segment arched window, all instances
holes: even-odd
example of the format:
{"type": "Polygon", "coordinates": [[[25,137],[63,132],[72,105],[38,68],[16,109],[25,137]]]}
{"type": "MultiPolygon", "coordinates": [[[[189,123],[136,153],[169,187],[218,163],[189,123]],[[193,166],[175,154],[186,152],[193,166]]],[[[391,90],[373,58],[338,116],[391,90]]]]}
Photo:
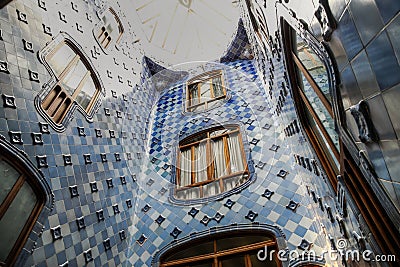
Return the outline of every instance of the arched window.
{"type": "Polygon", "coordinates": [[[238,126],[227,126],[214,128],[193,135],[186,138],[179,143],[178,165],[176,183],[175,197],[182,200],[204,198],[220,194],[231,190],[245,183],[249,178],[249,172],[243,146],[242,137],[238,126]]]}
{"type": "Polygon", "coordinates": [[[244,267],[257,267],[266,266],[270,267],[281,266],[281,264],[277,257],[278,248],[276,238],[273,236],[261,231],[251,231],[243,232],[239,231],[210,235],[183,243],[165,252],[160,258],[160,267],[175,266],[184,267],[188,266],[195,267],[229,267],[233,266],[244,267]]]}
{"type": "Polygon", "coordinates": [[[109,8],[102,14],[100,22],[96,26],[93,31],[94,34],[100,46],[104,49],[109,48],[113,43],[118,44],[122,37],[124,30],[123,26],[116,12],[111,8],[109,8]]]}
{"type": "Polygon", "coordinates": [[[45,89],[39,96],[39,108],[44,111],[45,117],[50,119],[51,124],[59,129],[64,127],[72,113],[73,108],[77,108],[85,115],[88,120],[92,118],[95,108],[99,103],[102,88],[100,80],[93,66],[83,52],[72,38],[65,33],[61,33],[41,51],[40,55],[42,60],[53,76],[45,89]]]}
{"type": "Polygon", "coordinates": [[[186,110],[190,112],[197,111],[202,111],[212,107],[216,105],[219,100],[226,98],[226,91],[223,80],[223,74],[221,70],[204,73],[191,79],[187,81],[186,92],[186,110]]]}
{"type": "Polygon", "coordinates": [[[39,185],[32,179],[32,175],[22,167],[22,165],[6,156],[6,152],[0,148],[0,234],[1,238],[0,247],[0,265],[12,266],[15,262],[33,227],[44,205],[46,199],[39,185]]]}

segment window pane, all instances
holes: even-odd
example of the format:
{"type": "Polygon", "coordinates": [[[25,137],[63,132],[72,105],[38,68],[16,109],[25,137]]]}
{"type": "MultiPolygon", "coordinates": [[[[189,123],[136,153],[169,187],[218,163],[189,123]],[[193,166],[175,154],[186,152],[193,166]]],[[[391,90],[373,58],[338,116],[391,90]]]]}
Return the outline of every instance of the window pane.
{"type": "Polygon", "coordinates": [[[246,175],[241,175],[223,179],[224,191],[228,191],[240,185],[246,181],[248,177],[248,175],[244,174],[246,175]]]}
{"type": "Polygon", "coordinates": [[[193,84],[189,85],[189,92],[190,106],[195,105],[199,103],[198,98],[198,84],[193,84]]]}
{"type": "Polygon", "coordinates": [[[272,238],[268,236],[258,235],[247,235],[245,236],[233,237],[229,237],[221,239],[216,239],[217,245],[217,251],[227,250],[230,249],[243,246],[261,242],[272,240],[272,238]]]}
{"type": "Polygon", "coordinates": [[[220,262],[220,266],[223,267],[233,267],[231,266],[240,267],[246,267],[245,262],[245,260],[244,255],[231,255],[233,256],[222,258],[221,258],[220,262]]]}
{"type": "Polygon", "coordinates": [[[92,78],[90,76],[85,82],[85,83],[81,89],[76,99],[77,102],[86,110],[94,95],[96,91],[96,87],[94,83],[92,78]]]}
{"type": "Polygon", "coordinates": [[[183,248],[180,250],[165,258],[165,261],[170,261],[175,260],[182,259],[199,255],[210,254],[208,253],[213,253],[214,249],[213,244],[214,244],[212,240],[211,241],[201,242],[203,243],[191,245],[190,247],[183,248]]]}
{"type": "MultiPolygon", "coordinates": [[[[320,143],[322,147],[321,147],[330,160],[331,163],[333,163],[332,166],[335,166],[337,171],[339,168],[339,163],[332,149],[326,139],[321,130],[312,116],[307,109],[306,112],[308,119],[310,125],[317,137],[319,142],[320,143]]],[[[339,143],[337,134],[335,135],[336,139],[334,142],[335,146],[339,147],[339,143]]]]}
{"type": "Polygon", "coordinates": [[[241,146],[239,136],[238,134],[230,134],[228,140],[229,152],[230,156],[231,172],[234,173],[242,171],[244,171],[244,166],[243,162],[241,146]]]}
{"type": "Polygon", "coordinates": [[[328,111],[323,104],[320,99],[316,94],[315,92],[302,73],[301,74],[303,85],[303,89],[307,98],[309,101],[313,109],[316,113],[319,119],[322,123],[327,131],[331,139],[335,145],[337,150],[339,150],[339,142],[338,135],[335,129],[334,119],[331,117],[328,111]]]}
{"type": "Polygon", "coordinates": [[[217,97],[223,96],[224,92],[223,91],[221,79],[221,77],[215,77],[212,79],[212,83],[214,92],[214,96],[217,97]]]}
{"type": "Polygon", "coordinates": [[[211,86],[209,79],[208,81],[202,82],[200,85],[200,102],[202,102],[202,103],[210,100],[211,98],[211,90],[210,92],[211,86]]]}
{"type": "Polygon", "coordinates": [[[208,166],[207,162],[206,141],[203,141],[198,145],[194,147],[195,153],[194,163],[195,167],[195,180],[196,182],[200,182],[208,180],[207,171],[207,166],[208,166]]]}
{"type": "Polygon", "coordinates": [[[217,178],[222,176],[227,175],[226,162],[225,155],[223,138],[218,138],[220,139],[213,139],[211,143],[212,147],[213,154],[214,160],[214,178],[217,178]]]}
{"type": "Polygon", "coordinates": [[[191,184],[191,149],[189,146],[189,148],[182,151],[181,150],[180,159],[180,183],[177,185],[182,186],[186,186],[191,184]]]}
{"type": "Polygon", "coordinates": [[[179,199],[195,199],[200,198],[200,187],[192,187],[190,188],[179,190],[176,192],[176,197],[179,199]]]}
{"type": "Polygon", "coordinates": [[[1,204],[8,194],[19,177],[20,173],[6,162],[2,159],[0,162],[0,177],[1,181],[0,192],[0,204],[1,204]]]}
{"type": "Polygon", "coordinates": [[[72,65],[67,74],[62,81],[63,88],[71,95],[72,95],[87,72],[87,70],[85,66],[81,60],[79,60],[74,64],[72,65]]]}
{"type": "Polygon", "coordinates": [[[203,197],[207,197],[215,195],[221,193],[219,182],[220,181],[214,181],[216,182],[209,183],[205,185],[203,185],[203,197]]]}
{"type": "Polygon", "coordinates": [[[23,228],[29,217],[37,201],[36,196],[32,189],[27,182],[25,182],[18,193],[1,220],[0,221],[0,234],[1,238],[0,247],[0,261],[5,261],[8,255],[16,241],[23,228]]]}
{"type": "Polygon", "coordinates": [[[48,62],[50,66],[55,73],[57,77],[59,77],[66,67],[72,60],[73,58],[76,54],[67,44],[63,44],[48,60],[48,62]]]}
{"type": "Polygon", "coordinates": [[[327,71],[324,64],[310,47],[304,41],[300,36],[296,34],[297,40],[297,48],[296,52],[300,60],[318,85],[320,89],[323,93],[329,102],[332,104],[332,97],[329,88],[327,73],[327,71]]]}

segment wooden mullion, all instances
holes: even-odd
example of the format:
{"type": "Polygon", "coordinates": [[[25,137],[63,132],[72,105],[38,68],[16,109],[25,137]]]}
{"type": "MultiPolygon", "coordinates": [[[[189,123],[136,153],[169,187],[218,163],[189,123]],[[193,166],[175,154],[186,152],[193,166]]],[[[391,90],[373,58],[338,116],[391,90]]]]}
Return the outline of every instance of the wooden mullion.
{"type": "Polygon", "coordinates": [[[89,103],[88,107],[86,108],[86,112],[89,112],[92,108],[96,101],[100,93],[100,89],[99,91],[97,87],[96,86],[96,91],[94,95],[89,103]]]}
{"type": "Polygon", "coordinates": [[[329,143],[330,147],[337,159],[338,161],[340,157],[340,155],[336,147],[331,138],[327,132],[324,125],[323,125],[315,111],[312,107],[308,100],[303,91],[299,89],[300,95],[302,99],[304,104],[305,104],[307,109],[310,113],[320,128],[320,129],[328,143],[329,143]]]}
{"type": "Polygon", "coordinates": [[[184,149],[189,147],[193,147],[192,146],[200,144],[200,142],[203,140],[198,140],[200,141],[196,141],[188,144],[182,145],[181,144],[180,149],[184,149]]]}
{"type": "Polygon", "coordinates": [[[316,82],[315,82],[313,78],[300,60],[294,52],[292,52],[293,58],[295,63],[300,70],[304,75],[306,79],[310,84],[312,88],[319,98],[329,113],[332,118],[334,117],[333,111],[331,105],[324,94],[323,93],[316,82]]]}
{"type": "Polygon", "coordinates": [[[58,78],[60,81],[64,79],[66,75],[70,72],[70,70],[74,64],[78,62],[80,59],[80,57],[77,53],[73,58],[68,64],[62,72],[58,78]]]}
{"type": "Polygon", "coordinates": [[[194,256],[182,259],[170,261],[162,264],[162,266],[172,266],[179,265],[196,262],[207,260],[214,260],[214,263],[216,258],[233,255],[241,253],[255,250],[260,249],[265,247],[269,247],[276,246],[276,241],[262,241],[264,242],[260,242],[253,244],[246,245],[239,247],[222,251],[218,251],[213,253],[203,254],[205,255],[194,256]]]}
{"type": "Polygon", "coordinates": [[[227,174],[230,175],[231,173],[231,168],[230,159],[229,148],[228,141],[226,136],[223,137],[224,149],[224,153],[226,166],[227,174]]]}
{"type": "Polygon", "coordinates": [[[193,145],[191,148],[191,184],[195,184],[196,183],[195,176],[195,148],[193,145]]]}
{"type": "Polygon", "coordinates": [[[217,180],[226,179],[241,175],[248,174],[248,171],[246,170],[244,171],[236,172],[229,175],[225,175],[220,177],[216,179],[206,180],[207,181],[196,182],[190,185],[185,186],[185,188],[183,189],[177,189],[178,191],[180,190],[184,190],[191,187],[195,187],[204,185],[208,184],[217,180]]]}
{"type": "Polygon", "coordinates": [[[241,132],[239,130],[238,135],[239,143],[241,151],[242,159],[242,161],[244,168],[245,171],[248,171],[248,167],[247,163],[246,156],[244,149],[243,141],[241,132]]]}
{"type": "Polygon", "coordinates": [[[232,134],[239,132],[239,130],[237,129],[233,130],[228,130],[230,131],[217,135],[209,137],[212,139],[216,139],[232,134]]]}
{"type": "Polygon", "coordinates": [[[90,72],[88,69],[87,71],[82,79],[79,83],[72,96],[71,96],[73,100],[77,100],[76,99],[79,94],[81,90],[85,84],[88,78],[89,76],[90,78],[90,72]]]}
{"type": "Polygon", "coordinates": [[[15,198],[15,197],[19,191],[23,184],[25,180],[24,175],[20,175],[8,194],[1,204],[0,209],[0,221],[4,215],[15,198]]]}
{"type": "Polygon", "coordinates": [[[61,43],[57,44],[55,48],[46,56],[46,60],[51,59],[58,50],[64,45],[66,45],[66,42],[59,42],[61,43]]]}
{"type": "Polygon", "coordinates": [[[62,88],[61,86],[57,85],[47,94],[47,95],[42,104],[42,106],[48,107],[45,109],[47,113],[51,113],[49,115],[53,113],[55,111],[56,105],[55,103],[58,98],[59,98],[61,93],[66,93],[62,88]],[[54,96],[54,97],[50,99],[51,95],[51,92],[54,91],[57,86],[61,87],[60,88],[60,92],[54,96]]]}
{"type": "Polygon", "coordinates": [[[352,163],[348,160],[346,160],[352,175],[348,174],[348,176],[352,178],[350,182],[353,185],[359,190],[361,189],[364,194],[353,195],[353,199],[357,198],[360,199],[363,206],[359,206],[364,218],[369,217],[372,217],[369,227],[372,228],[376,227],[378,234],[376,231],[374,235],[376,239],[383,238],[386,242],[380,242],[382,248],[382,243],[386,245],[389,249],[392,254],[398,251],[397,247],[400,247],[400,241],[394,237],[398,236],[398,233],[393,231],[393,226],[390,221],[382,218],[388,218],[378,201],[374,201],[376,197],[372,194],[370,188],[366,183],[363,178],[359,177],[358,171],[352,163]],[[365,212],[365,208],[367,210],[368,216],[365,212]]]}
{"type": "Polygon", "coordinates": [[[209,79],[210,83],[210,89],[211,99],[214,99],[215,98],[214,89],[213,82],[213,78],[211,78],[209,79]]]}
{"type": "Polygon", "coordinates": [[[178,172],[177,170],[176,186],[175,188],[178,188],[176,187],[180,186],[181,178],[181,163],[182,153],[181,149],[178,153],[177,162],[177,168],[178,172]]]}
{"type": "Polygon", "coordinates": [[[305,130],[310,139],[310,141],[312,145],[313,146],[318,158],[319,158],[323,168],[327,174],[329,180],[333,190],[336,192],[337,190],[337,182],[338,184],[336,177],[337,173],[334,170],[330,160],[328,158],[326,154],[321,148],[318,139],[313,131],[310,127],[305,127],[305,130]]]}
{"type": "MultiPolygon", "coordinates": [[[[67,112],[70,108],[73,103],[73,100],[67,95],[66,97],[59,106],[61,107],[62,104],[69,99],[71,100],[70,104],[64,109],[61,112],[63,113],[57,121],[57,122],[61,122],[64,118],[66,116],[67,112]]],[[[60,112],[60,109],[58,109],[57,112],[60,112]]],[[[54,118],[56,114],[52,117],[54,118]]]]}
{"type": "Polygon", "coordinates": [[[211,147],[211,143],[210,138],[207,138],[206,149],[206,153],[207,171],[207,176],[208,180],[212,180],[214,177],[213,178],[214,168],[214,161],[212,160],[213,156],[212,154],[213,151],[211,147]]]}

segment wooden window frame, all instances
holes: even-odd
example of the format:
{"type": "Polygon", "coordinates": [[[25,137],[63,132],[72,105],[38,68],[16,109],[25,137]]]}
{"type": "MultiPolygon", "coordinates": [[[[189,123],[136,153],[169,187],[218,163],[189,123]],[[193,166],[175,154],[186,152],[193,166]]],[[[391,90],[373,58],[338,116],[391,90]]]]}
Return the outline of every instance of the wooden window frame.
{"type": "Polygon", "coordinates": [[[193,78],[189,80],[186,84],[186,112],[195,112],[204,111],[208,109],[208,104],[215,101],[221,100],[226,98],[227,94],[224,81],[224,76],[222,70],[218,70],[216,71],[212,71],[204,73],[193,78]],[[201,85],[205,83],[210,83],[210,95],[211,95],[210,99],[205,101],[201,102],[201,85]],[[219,76],[221,80],[221,86],[223,91],[223,95],[216,97],[215,96],[212,79],[219,76]],[[193,85],[197,85],[197,98],[200,103],[194,104],[190,103],[192,102],[190,87],[193,85]],[[204,109],[200,110],[192,110],[200,106],[204,106],[204,109]]]}
{"type": "MultiPolygon", "coordinates": [[[[219,259],[224,257],[237,255],[238,253],[244,255],[245,267],[252,267],[249,253],[258,250],[267,248],[267,251],[271,251],[273,250],[278,251],[277,246],[277,242],[275,238],[271,238],[273,239],[250,244],[244,245],[233,248],[222,250],[217,250],[217,240],[222,240],[215,236],[212,241],[213,241],[213,253],[202,254],[185,258],[163,262],[163,260],[160,261],[160,267],[179,266],[191,266],[190,264],[209,260],[213,262],[213,267],[222,267],[221,263],[219,259]]],[[[208,240],[210,239],[194,240],[190,245],[196,245],[208,240]]],[[[275,260],[278,264],[279,267],[283,264],[278,260],[276,253],[275,252],[275,260]]],[[[233,237],[241,237],[241,235],[237,235],[233,237]]],[[[190,244],[186,244],[186,246],[190,244]]]]}
{"type": "Polygon", "coordinates": [[[227,130],[227,132],[213,136],[209,135],[213,132],[220,130],[228,129],[224,127],[215,127],[190,136],[180,142],[177,160],[177,170],[176,181],[175,196],[177,192],[191,188],[200,187],[200,198],[204,198],[203,186],[219,180],[219,187],[220,191],[218,194],[225,192],[223,182],[223,180],[234,177],[241,176],[243,177],[247,175],[247,179],[249,180],[250,174],[244,150],[242,135],[239,126],[233,126],[237,129],[231,130],[227,130]],[[205,141],[206,143],[207,180],[199,182],[195,182],[197,172],[193,171],[194,149],[195,145],[205,141]],[[215,163],[212,160],[212,148],[211,141],[214,139],[221,139],[222,137],[224,145],[225,167],[229,174],[216,178],[214,176],[215,163]],[[230,166],[230,160],[228,150],[228,141],[229,135],[233,135],[238,134],[239,145],[241,150],[242,162],[244,167],[243,171],[232,173],[230,166]],[[179,186],[181,177],[180,168],[182,149],[191,148],[192,152],[191,185],[179,186]],[[206,134],[206,138],[192,142],[186,144],[185,140],[189,140],[195,138],[200,135],[203,135],[206,134]]]}
{"type": "Polygon", "coordinates": [[[100,95],[101,89],[97,81],[94,71],[88,63],[85,57],[67,40],[63,40],[49,53],[45,56],[45,60],[48,61],[65,45],[69,47],[75,54],[75,55],[64,69],[58,77],[54,72],[56,79],[56,83],[52,87],[51,91],[47,94],[41,102],[41,107],[56,124],[61,124],[74,103],[80,106],[85,113],[90,113],[100,95]],[[71,69],[78,61],[82,62],[86,68],[86,72],[82,79],[79,83],[73,94],[71,95],[63,88],[62,83],[65,77],[70,73],[71,69]],[[96,90],[86,109],[85,109],[76,102],[76,99],[84,86],[86,81],[91,78],[93,80],[96,90]]]}
{"type": "Polygon", "coordinates": [[[0,155],[0,161],[4,161],[6,162],[15,169],[19,171],[20,175],[10,191],[0,205],[0,220],[4,215],[10,206],[24,183],[28,183],[29,185],[35,193],[37,201],[28,219],[25,223],[5,262],[0,262],[0,266],[13,266],[19,255],[22,249],[28,238],[29,234],[32,230],[36,221],[38,218],[41,211],[45,204],[46,198],[41,192],[40,185],[32,179],[30,179],[31,175],[26,171],[22,164],[17,161],[13,161],[2,155],[0,155]]]}
{"type": "MultiPolygon", "coordinates": [[[[285,21],[283,28],[285,39],[286,49],[288,50],[287,57],[287,65],[290,79],[292,84],[293,96],[301,122],[306,133],[309,138],[311,144],[320,160],[321,164],[326,172],[329,180],[334,190],[337,190],[337,178],[336,178],[340,171],[335,165],[334,161],[336,158],[336,162],[340,163],[340,152],[336,147],[326,129],[308,99],[300,85],[298,72],[302,73],[314,91],[333,120],[335,120],[333,108],[320,88],[296,54],[294,49],[296,49],[295,43],[296,31],[290,24],[285,21]],[[329,146],[327,146],[320,141],[318,135],[312,128],[306,114],[307,111],[313,118],[323,137],[327,142],[329,146]],[[331,159],[326,150],[327,149],[333,152],[335,159],[331,159]]],[[[339,139],[339,147],[341,142],[339,139]]]]}
{"type": "Polygon", "coordinates": [[[115,20],[118,26],[118,35],[115,41],[111,38],[111,33],[107,32],[107,27],[110,23],[106,25],[104,25],[103,20],[100,20],[99,24],[97,25],[93,31],[94,34],[97,41],[102,48],[107,50],[110,46],[110,45],[114,43],[118,45],[121,40],[124,33],[124,28],[122,23],[119,17],[115,11],[112,7],[109,7],[103,12],[101,17],[107,17],[110,13],[115,20]]]}

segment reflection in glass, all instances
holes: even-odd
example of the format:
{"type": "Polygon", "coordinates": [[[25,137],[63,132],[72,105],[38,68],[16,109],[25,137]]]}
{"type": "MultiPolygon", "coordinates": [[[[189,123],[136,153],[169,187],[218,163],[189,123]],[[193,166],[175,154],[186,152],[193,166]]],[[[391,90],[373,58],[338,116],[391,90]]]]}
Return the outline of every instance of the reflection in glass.
{"type": "Polygon", "coordinates": [[[85,82],[80,91],[76,99],[76,100],[85,110],[88,108],[89,104],[94,96],[96,91],[96,88],[92,78],[90,76],[85,82]]]}
{"type": "Polygon", "coordinates": [[[72,60],[76,54],[69,46],[64,43],[63,44],[48,60],[47,58],[47,60],[50,66],[55,73],[57,77],[61,75],[61,74],[72,60]]]}
{"type": "Polygon", "coordinates": [[[0,193],[0,203],[4,202],[3,201],[11,190],[13,186],[19,177],[20,173],[6,162],[7,161],[1,160],[0,163],[0,178],[1,182],[0,193]]]}
{"type": "Polygon", "coordinates": [[[300,36],[296,34],[297,40],[296,38],[297,44],[297,49],[295,52],[302,63],[314,80],[317,84],[319,88],[331,105],[332,105],[332,98],[329,87],[327,72],[326,68],[324,64],[317,55],[300,36]]]}
{"type": "Polygon", "coordinates": [[[71,65],[69,70],[67,74],[62,81],[63,88],[71,95],[72,95],[77,88],[87,72],[87,70],[85,66],[80,59],[78,61],[71,65]]]}
{"type": "Polygon", "coordinates": [[[15,197],[13,201],[3,216],[0,221],[0,234],[1,238],[0,247],[0,261],[5,261],[23,228],[31,213],[37,201],[36,196],[32,189],[27,182],[25,182],[15,197]]]}

